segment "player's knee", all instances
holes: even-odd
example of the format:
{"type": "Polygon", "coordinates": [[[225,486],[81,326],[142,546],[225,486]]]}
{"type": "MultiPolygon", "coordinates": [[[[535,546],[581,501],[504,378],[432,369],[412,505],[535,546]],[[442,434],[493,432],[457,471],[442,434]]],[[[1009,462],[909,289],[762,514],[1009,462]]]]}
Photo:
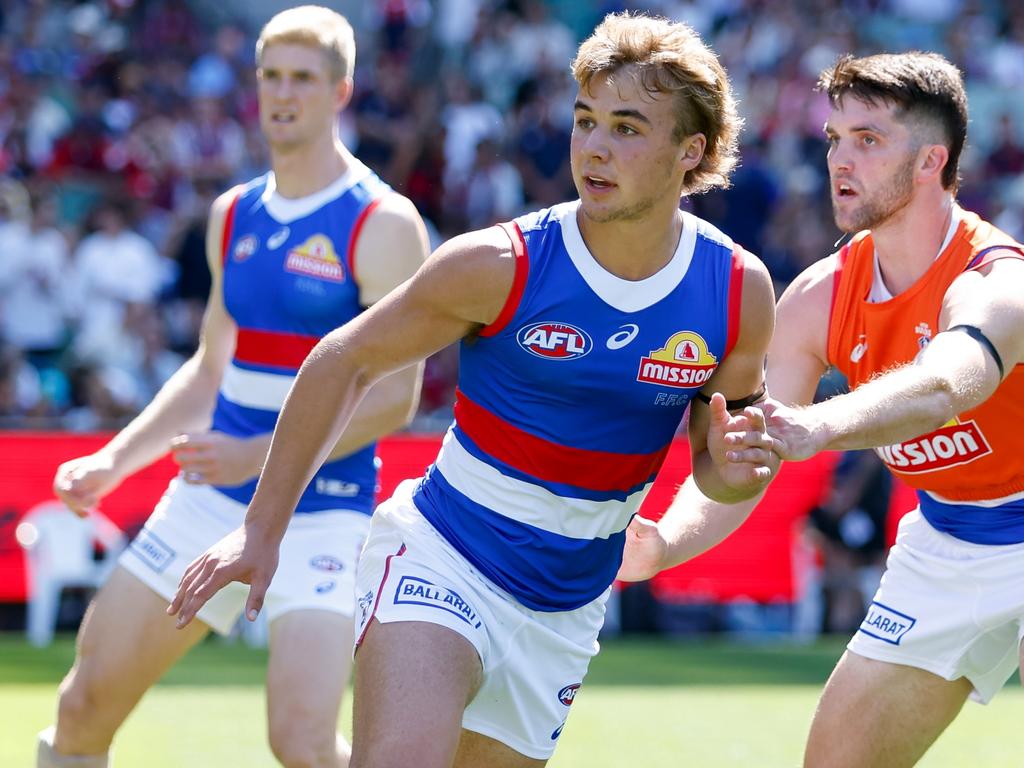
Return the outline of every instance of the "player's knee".
{"type": "Polygon", "coordinates": [[[271,750],[280,764],[286,768],[332,768],[338,764],[337,735],[332,727],[311,728],[304,719],[296,718],[296,721],[279,720],[270,724],[269,737],[271,750]]]}
{"type": "Polygon", "coordinates": [[[59,688],[58,707],[58,730],[63,734],[90,728],[92,721],[101,710],[103,702],[101,687],[88,676],[71,671],[59,688]]]}

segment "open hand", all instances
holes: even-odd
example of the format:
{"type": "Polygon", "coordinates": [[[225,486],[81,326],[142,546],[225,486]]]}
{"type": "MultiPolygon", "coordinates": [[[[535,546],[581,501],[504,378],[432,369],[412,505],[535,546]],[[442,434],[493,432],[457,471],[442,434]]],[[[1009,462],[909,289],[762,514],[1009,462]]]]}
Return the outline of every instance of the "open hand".
{"type": "Polygon", "coordinates": [[[814,421],[808,417],[808,409],[799,409],[788,407],[777,401],[767,400],[762,404],[767,432],[773,440],[774,450],[782,460],[799,461],[808,459],[822,450],[819,439],[820,431],[814,421]]]}
{"type": "Polygon", "coordinates": [[[733,490],[744,492],[748,497],[760,491],[771,481],[779,466],[779,457],[773,452],[774,440],[766,429],[765,416],[759,407],[750,406],[734,416],[726,408],[726,398],[720,393],[716,393],[711,397],[710,410],[710,419],[707,444],[709,454],[722,481],[733,490]]]}
{"type": "Polygon", "coordinates": [[[177,628],[183,628],[192,620],[205,603],[221,589],[233,581],[249,584],[250,588],[245,607],[245,614],[250,621],[254,621],[262,607],[266,593],[278,564],[278,544],[250,534],[244,526],[228,534],[190,564],[180,580],[177,592],[167,610],[168,615],[178,615],[177,628]]]}
{"type": "Polygon", "coordinates": [[[265,459],[269,440],[262,435],[246,439],[234,437],[217,431],[182,434],[172,439],[170,446],[173,458],[181,468],[184,480],[191,484],[206,484],[228,486],[239,485],[257,476],[265,459]]]}

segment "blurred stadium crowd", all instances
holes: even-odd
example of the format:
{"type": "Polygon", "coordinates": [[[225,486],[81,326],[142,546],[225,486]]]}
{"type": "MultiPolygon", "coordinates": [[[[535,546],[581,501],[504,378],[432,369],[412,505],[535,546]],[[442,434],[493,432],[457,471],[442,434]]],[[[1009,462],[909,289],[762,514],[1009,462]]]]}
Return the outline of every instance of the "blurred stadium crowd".
{"type": "MultiPolygon", "coordinates": [[[[578,41],[605,12],[635,7],[689,22],[717,49],[735,84],[746,121],[741,165],[731,187],[684,203],[763,257],[781,289],[804,265],[830,252],[838,235],[831,223],[821,127],[828,108],[813,88],[818,72],[841,54],[917,48],[941,51],[965,71],[972,108],[971,145],[962,163],[961,203],[1020,238],[1024,232],[1024,35],[1024,4],[986,0],[718,0],[581,3],[564,0],[370,0],[328,3],[349,15],[357,31],[356,95],[342,119],[342,137],[361,158],[418,205],[436,241],[575,196],[567,163],[574,87],[568,67],[578,41]]],[[[268,163],[258,124],[252,51],[258,28],[282,3],[197,0],[0,0],[0,428],[114,429],[138,411],[193,350],[209,283],[203,246],[206,211],[217,192],[264,172],[268,163]]],[[[450,415],[456,360],[448,350],[428,363],[418,428],[441,429],[450,415]]]]}

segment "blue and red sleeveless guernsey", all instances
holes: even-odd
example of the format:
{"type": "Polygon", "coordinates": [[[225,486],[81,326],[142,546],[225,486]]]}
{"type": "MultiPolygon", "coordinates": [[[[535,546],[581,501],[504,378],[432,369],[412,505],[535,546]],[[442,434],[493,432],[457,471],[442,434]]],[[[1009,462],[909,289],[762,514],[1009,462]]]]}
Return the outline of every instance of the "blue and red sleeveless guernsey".
{"type": "MultiPolygon", "coordinates": [[[[243,438],[272,431],[288,390],[304,358],[322,336],[356,316],[362,310],[352,259],[362,223],[389,187],[359,162],[326,188],[302,199],[286,199],[277,194],[272,173],[256,179],[242,189],[226,216],[223,246],[223,292],[225,308],[238,326],[236,349],[223,377],[213,417],[212,429],[243,438]]],[[[376,489],[375,445],[370,445],[343,459],[324,464],[305,490],[296,509],[297,514],[340,509],[371,513],[376,489]]],[[[237,487],[216,486],[216,490],[246,505],[255,491],[256,479],[237,487]]]]}
{"type": "Polygon", "coordinates": [[[528,608],[543,611],[568,611],[596,599],[611,584],[621,561],[625,529],[653,482],[686,408],[734,344],[738,328],[743,256],[730,239],[704,222],[686,213],[679,244],[670,263],[644,281],[624,281],[601,268],[586,248],[576,220],[578,201],[527,215],[506,226],[516,257],[516,275],[510,296],[498,319],[460,347],[460,379],[454,420],[436,460],[414,491],[414,502],[429,522],[481,573],[528,608]]]}

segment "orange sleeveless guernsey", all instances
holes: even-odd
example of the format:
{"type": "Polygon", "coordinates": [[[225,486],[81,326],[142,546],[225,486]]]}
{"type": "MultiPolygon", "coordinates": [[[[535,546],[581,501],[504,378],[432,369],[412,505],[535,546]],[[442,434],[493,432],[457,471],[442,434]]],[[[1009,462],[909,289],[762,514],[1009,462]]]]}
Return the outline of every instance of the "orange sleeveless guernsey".
{"type": "MultiPolygon", "coordinates": [[[[951,283],[965,271],[978,268],[998,258],[1024,258],[1021,244],[972,213],[959,209],[960,220],[952,239],[930,268],[910,289],[884,302],[868,302],[874,274],[874,244],[869,232],[861,232],[839,252],[834,280],[833,299],[828,336],[828,360],[846,376],[852,390],[882,371],[910,362],[937,332],[942,299],[951,283]]],[[[922,512],[926,495],[953,502],[979,502],[1003,499],[1024,492],[1024,437],[1020,436],[1024,418],[1024,366],[1014,366],[993,395],[980,406],[961,414],[934,432],[876,451],[891,470],[904,481],[921,492],[922,512]]],[[[1017,501],[1013,506],[1014,527],[1021,526],[1020,540],[1024,540],[1024,503],[1017,501]]],[[[972,510],[971,505],[952,505],[945,512],[972,510]]],[[[968,528],[976,527],[969,521],[964,521],[968,528]]]]}

